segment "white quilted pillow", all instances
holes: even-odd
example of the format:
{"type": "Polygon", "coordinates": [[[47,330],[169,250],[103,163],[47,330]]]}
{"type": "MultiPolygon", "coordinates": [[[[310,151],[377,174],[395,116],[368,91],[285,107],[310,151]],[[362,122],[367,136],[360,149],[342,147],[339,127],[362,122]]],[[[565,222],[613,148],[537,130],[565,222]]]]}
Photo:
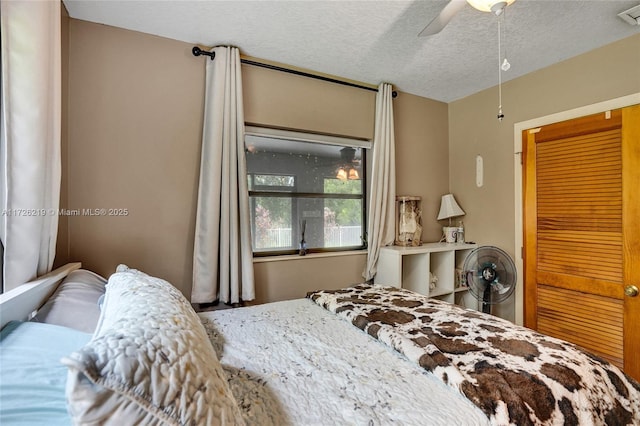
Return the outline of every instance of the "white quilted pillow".
{"type": "Polygon", "coordinates": [[[101,316],[93,337],[85,347],[61,361],[69,367],[66,392],[69,412],[75,424],[123,425],[127,424],[214,425],[238,425],[245,424],[205,331],[198,317],[182,294],[168,282],[122,266],[109,279],[101,316]]]}

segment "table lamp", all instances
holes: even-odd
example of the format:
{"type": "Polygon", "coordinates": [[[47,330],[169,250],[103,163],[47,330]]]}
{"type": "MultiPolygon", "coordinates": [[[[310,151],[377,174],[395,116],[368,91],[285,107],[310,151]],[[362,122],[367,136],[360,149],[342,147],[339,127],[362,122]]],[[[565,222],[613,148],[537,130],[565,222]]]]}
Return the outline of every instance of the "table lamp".
{"type": "Polygon", "coordinates": [[[436,220],[449,219],[449,226],[443,227],[443,231],[446,242],[452,243],[456,242],[458,227],[451,227],[451,218],[465,215],[465,213],[458,204],[452,194],[446,194],[442,196],[440,209],[436,220]]]}

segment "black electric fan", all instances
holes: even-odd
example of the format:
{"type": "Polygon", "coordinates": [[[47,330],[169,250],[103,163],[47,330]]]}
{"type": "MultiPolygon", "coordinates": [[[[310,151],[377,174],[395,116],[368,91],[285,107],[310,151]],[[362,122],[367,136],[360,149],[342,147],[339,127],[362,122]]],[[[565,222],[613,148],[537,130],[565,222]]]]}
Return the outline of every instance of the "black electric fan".
{"type": "Polygon", "coordinates": [[[463,268],[470,293],[478,300],[482,303],[482,311],[486,313],[491,313],[491,305],[497,304],[503,302],[512,294],[515,289],[517,278],[517,273],[515,265],[510,256],[500,248],[492,246],[482,246],[471,251],[465,260],[463,268]]]}

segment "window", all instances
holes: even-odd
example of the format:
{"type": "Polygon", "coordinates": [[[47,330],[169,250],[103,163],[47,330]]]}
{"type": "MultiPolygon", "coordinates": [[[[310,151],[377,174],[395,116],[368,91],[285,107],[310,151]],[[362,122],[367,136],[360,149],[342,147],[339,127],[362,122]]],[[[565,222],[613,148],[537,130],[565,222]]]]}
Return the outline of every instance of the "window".
{"type": "Polygon", "coordinates": [[[245,139],[253,250],[255,255],[290,254],[298,252],[303,228],[307,251],[326,251],[349,250],[366,248],[365,189],[365,153],[369,143],[364,141],[294,132],[248,127],[245,139]]]}

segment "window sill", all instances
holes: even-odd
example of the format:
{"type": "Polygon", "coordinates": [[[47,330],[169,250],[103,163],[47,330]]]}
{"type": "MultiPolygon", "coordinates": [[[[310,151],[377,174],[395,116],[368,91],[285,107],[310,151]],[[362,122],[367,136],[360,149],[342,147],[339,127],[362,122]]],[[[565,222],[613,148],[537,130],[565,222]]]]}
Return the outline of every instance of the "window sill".
{"type": "Polygon", "coordinates": [[[320,253],[310,253],[304,256],[294,255],[264,256],[266,257],[253,257],[253,263],[261,263],[272,262],[285,261],[302,260],[311,258],[315,259],[319,258],[338,257],[342,256],[365,255],[367,254],[367,250],[353,250],[349,251],[328,252],[320,253]]]}

